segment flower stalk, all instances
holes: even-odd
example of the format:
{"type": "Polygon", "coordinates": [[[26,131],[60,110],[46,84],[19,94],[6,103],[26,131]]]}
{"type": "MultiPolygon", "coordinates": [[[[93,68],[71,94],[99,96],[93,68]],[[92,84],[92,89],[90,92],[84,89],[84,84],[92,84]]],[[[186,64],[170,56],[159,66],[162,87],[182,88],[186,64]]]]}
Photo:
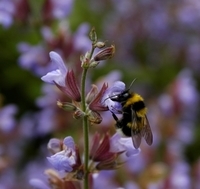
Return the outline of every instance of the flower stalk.
{"type": "MultiPolygon", "coordinates": [[[[42,77],[43,81],[56,85],[58,89],[71,99],[71,102],[65,102],[57,101],[57,105],[64,110],[73,112],[73,116],[76,120],[82,118],[82,123],[84,146],[84,161],[81,160],[78,147],[71,136],[66,137],[63,141],[55,138],[51,140],[48,146],[49,150],[54,154],[46,159],[48,160],[57,171],[63,171],[67,173],[65,176],[66,181],[76,180],[83,180],[83,189],[90,189],[92,186],[92,173],[96,170],[104,170],[116,168],[117,163],[116,160],[119,154],[120,153],[111,152],[109,136],[104,137],[102,144],[100,144],[100,139],[97,140],[97,144],[92,148],[97,147],[96,154],[89,151],[89,126],[93,124],[101,124],[102,118],[99,112],[108,110],[108,107],[103,105],[102,100],[104,94],[107,90],[108,86],[105,82],[99,91],[95,85],[93,85],[89,93],[86,95],[86,85],[87,73],[89,69],[94,68],[98,65],[100,61],[108,59],[112,57],[115,51],[115,47],[112,45],[109,47],[105,47],[105,43],[97,40],[97,35],[94,28],[91,31],[89,36],[92,43],[92,46],[90,50],[80,57],[82,70],[81,77],[81,87],[76,79],[75,74],[73,70],[68,70],[59,54],[55,52],[50,52],[51,61],[59,68],[48,73],[42,77]],[[99,52],[95,53],[94,52],[96,48],[101,49],[99,52]]],[[[65,182],[60,178],[58,188],[65,182]]]]}
{"type": "MultiPolygon", "coordinates": [[[[84,143],[84,168],[85,172],[84,177],[84,189],[89,189],[89,170],[88,166],[89,160],[89,128],[88,117],[86,113],[86,104],[85,87],[86,79],[88,68],[83,66],[83,69],[81,81],[81,91],[82,107],[82,111],[85,112],[85,116],[83,118],[83,125],[84,143]]],[[[95,48],[93,44],[92,47],[89,57],[89,61],[92,57],[92,53],[93,54],[95,48]]]]}
{"type": "MultiPolygon", "coordinates": [[[[88,168],[89,152],[89,130],[88,119],[86,115],[83,118],[83,126],[84,142],[84,168],[85,172],[84,177],[84,189],[90,188],[89,187],[89,183],[88,172],[88,168]]],[[[81,82],[81,91],[82,107],[82,111],[85,112],[86,112],[85,94],[85,84],[87,72],[88,68],[84,68],[83,70],[81,82]]]]}

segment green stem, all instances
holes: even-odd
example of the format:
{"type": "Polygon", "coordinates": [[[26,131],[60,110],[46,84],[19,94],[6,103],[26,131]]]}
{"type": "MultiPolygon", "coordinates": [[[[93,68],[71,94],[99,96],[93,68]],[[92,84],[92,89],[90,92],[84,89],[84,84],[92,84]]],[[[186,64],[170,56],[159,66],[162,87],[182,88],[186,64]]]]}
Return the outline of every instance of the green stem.
{"type": "MultiPolygon", "coordinates": [[[[89,160],[89,128],[88,117],[86,114],[83,119],[83,124],[84,142],[84,168],[85,172],[84,177],[84,189],[89,189],[89,172],[88,168],[89,160]]],[[[82,110],[85,114],[86,112],[86,108],[85,91],[85,85],[86,79],[88,68],[83,68],[83,71],[81,81],[81,92],[82,106],[82,110]]],[[[91,50],[90,56],[89,58],[91,59],[93,53],[95,48],[93,44],[93,46],[91,50]]]]}
{"type": "MultiPolygon", "coordinates": [[[[83,121],[83,125],[84,141],[84,163],[85,169],[84,167],[85,172],[84,179],[84,189],[89,189],[88,167],[89,155],[89,129],[88,120],[87,116],[84,116],[83,121]]],[[[82,109],[84,113],[86,111],[85,96],[85,84],[87,72],[87,68],[84,68],[83,71],[82,78],[81,82],[82,81],[81,93],[82,105],[82,109]]]]}

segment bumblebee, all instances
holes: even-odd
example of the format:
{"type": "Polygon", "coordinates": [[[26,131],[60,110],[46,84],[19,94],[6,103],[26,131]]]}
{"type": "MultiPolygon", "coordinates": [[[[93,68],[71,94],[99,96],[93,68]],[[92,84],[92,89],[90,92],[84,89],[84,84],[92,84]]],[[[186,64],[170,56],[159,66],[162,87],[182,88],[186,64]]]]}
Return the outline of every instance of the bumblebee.
{"type": "Polygon", "coordinates": [[[108,97],[113,101],[119,102],[122,106],[122,118],[120,119],[111,111],[113,117],[116,122],[116,127],[120,129],[124,135],[128,137],[132,137],[133,144],[136,149],[140,147],[142,136],[145,140],[148,145],[151,145],[153,141],[153,137],[151,129],[146,115],[147,111],[143,98],[138,94],[133,92],[130,92],[130,89],[126,89],[126,90],[116,95],[108,97]]]}

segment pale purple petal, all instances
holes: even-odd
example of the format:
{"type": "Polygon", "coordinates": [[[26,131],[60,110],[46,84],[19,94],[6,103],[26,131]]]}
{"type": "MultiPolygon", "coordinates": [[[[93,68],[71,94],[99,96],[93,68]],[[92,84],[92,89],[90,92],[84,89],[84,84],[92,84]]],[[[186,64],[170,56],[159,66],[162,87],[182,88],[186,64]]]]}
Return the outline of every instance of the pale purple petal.
{"type": "Polygon", "coordinates": [[[178,162],[174,165],[172,170],[171,172],[170,179],[172,187],[173,188],[177,188],[186,189],[190,188],[192,183],[190,182],[192,182],[190,177],[189,176],[189,172],[191,172],[189,165],[187,163],[179,161],[180,162],[178,162]]]}
{"type": "Polygon", "coordinates": [[[44,49],[40,46],[37,46],[31,47],[23,43],[18,46],[20,51],[24,51],[22,55],[19,57],[18,61],[20,66],[23,68],[28,70],[29,69],[35,69],[36,65],[39,65],[40,60],[37,58],[43,57],[43,53],[44,49]],[[27,48],[25,51],[26,46],[27,48]],[[41,53],[42,51],[42,55],[41,53]]]}
{"type": "Polygon", "coordinates": [[[133,145],[133,142],[131,137],[127,137],[129,138],[121,138],[119,141],[119,142],[126,150],[126,156],[128,157],[138,155],[140,151],[140,149],[135,149],[133,145]]]}
{"type": "Polygon", "coordinates": [[[12,16],[8,13],[4,11],[0,11],[0,24],[3,25],[4,28],[6,28],[10,27],[13,22],[13,20],[12,16]]]}
{"type": "Polygon", "coordinates": [[[51,108],[46,108],[42,110],[36,114],[37,124],[38,128],[34,130],[36,131],[34,132],[37,132],[37,134],[43,134],[41,135],[46,134],[52,132],[54,129],[55,123],[55,119],[53,119],[53,118],[55,114],[54,110],[51,108]]]}
{"type": "Polygon", "coordinates": [[[192,77],[192,71],[188,69],[183,69],[179,74],[177,79],[179,86],[178,84],[177,90],[177,94],[180,100],[187,106],[189,106],[197,103],[198,99],[198,93],[196,89],[196,84],[193,78],[192,77]]]}
{"type": "Polygon", "coordinates": [[[54,153],[59,153],[57,152],[61,151],[61,141],[60,140],[56,138],[51,138],[53,139],[50,139],[47,145],[47,147],[50,151],[54,153]]]}
{"type": "Polygon", "coordinates": [[[50,57],[52,62],[56,65],[57,65],[58,68],[62,74],[66,74],[67,70],[67,69],[64,62],[63,61],[60,55],[57,53],[53,51],[52,50],[49,54],[50,57]]]}
{"type": "Polygon", "coordinates": [[[48,83],[52,83],[53,84],[55,82],[60,85],[63,86],[65,86],[65,77],[67,72],[67,68],[64,63],[61,57],[58,53],[52,51],[49,53],[52,63],[55,64],[58,69],[52,71],[48,73],[44,76],[41,79],[46,82],[48,83]]]}
{"type": "Polygon", "coordinates": [[[53,6],[53,14],[55,18],[60,19],[61,19],[69,15],[71,12],[73,6],[73,2],[75,1],[71,0],[52,0],[53,6]]]}
{"type": "Polygon", "coordinates": [[[4,25],[2,26],[6,28],[10,27],[13,22],[13,16],[15,9],[15,7],[13,1],[5,0],[1,0],[0,3],[0,24],[4,25]]]}
{"type": "Polygon", "coordinates": [[[71,148],[71,149],[75,150],[75,144],[73,138],[70,136],[69,136],[65,138],[63,142],[67,148],[71,148]]]}
{"type": "Polygon", "coordinates": [[[124,83],[120,81],[115,81],[117,82],[114,82],[113,86],[108,89],[108,91],[110,94],[111,95],[119,94],[120,93],[125,90],[125,84],[124,83]]]}
{"type": "Polygon", "coordinates": [[[12,130],[16,123],[14,116],[17,112],[17,107],[15,105],[9,104],[11,105],[8,105],[4,107],[1,109],[0,110],[0,129],[4,131],[4,132],[8,132],[12,130]]]}
{"type": "Polygon", "coordinates": [[[17,48],[21,54],[18,60],[19,65],[24,69],[30,70],[31,71],[35,74],[39,76],[41,76],[47,73],[51,68],[49,64],[47,66],[46,63],[48,62],[48,58],[46,50],[40,45],[34,46],[28,45],[30,44],[25,43],[21,42],[23,43],[18,44],[17,48]]]}
{"type": "Polygon", "coordinates": [[[118,94],[125,90],[125,85],[124,83],[120,81],[116,81],[113,85],[112,87],[108,88],[105,92],[103,98],[102,96],[102,101],[103,105],[107,106],[109,109],[110,110],[115,113],[120,113],[120,111],[122,108],[121,104],[119,102],[113,101],[108,97],[110,97],[118,94]]]}
{"type": "Polygon", "coordinates": [[[53,86],[46,83],[44,83],[41,90],[42,90],[43,95],[37,98],[36,101],[36,105],[41,108],[47,108],[51,107],[55,105],[55,101],[57,101],[58,97],[58,96],[57,92],[53,86]]]}
{"type": "Polygon", "coordinates": [[[120,137],[122,136],[118,133],[114,134],[116,135],[113,135],[110,142],[111,142],[111,146],[110,148],[112,152],[116,152],[125,151],[126,158],[127,157],[129,157],[134,156],[139,154],[140,150],[141,149],[135,149],[133,145],[133,143],[131,137],[120,137]]]}
{"type": "MultiPolygon", "coordinates": [[[[71,165],[72,163],[73,165],[73,163],[70,158],[66,156],[65,151],[60,151],[62,152],[59,152],[50,157],[47,157],[48,160],[53,166],[56,170],[61,171],[71,172],[73,169],[71,165]]],[[[75,165],[75,160],[74,163],[75,165]]]]}
{"type": "Polygon", "coordinates": [[[37,189],[50,189],[50,187],[42,181],[38,179],[31,179],[29,182],[30,185],[37,189]]]}
{"type": "Polygon", "coordinates": [[[63,86],[64,85],[64,81],[65,77],[63,77],[59,69],[55,70],[54,70],[46,74],[46,75],[41,78],[42,80],[48,83],[54,84],[54,81],[59,84],[63,86]]]}
{"type": "Polygon", "coordinates": [[[54,38],[54,36],[52,31],[50,27],[45,26],[41,28],[41,32],[44,39],[44,40],[48,41],[52,41],[54,38]]]}
{"type": "Polygon", "coordinates": [[[110,181],[114,178],[115,173],[114,170],[102,170],[98,172],[92,174],[94,185],[93,188],[98,189],[119,189],[121,188],[117,188],[115,183],[110,181]]]}
{"type": "Polygon", "coordinates": [[[91,45],[91,41],[90,41],[88,36],[89,30],[89,25],[85,23],[83,24],[81,24],[81,25],[76,32],[74,36],[74,48],[79,51],[85,52],[89,50],[87,49],[90,49],[91,45]]]}
{"type": "Polygon", "coordinates": [[[70,136],[69,136],[65,138],[63,142],[65,146],[64,150],[58,152],[50,157],[47,157],[48,161],[52,164],[55,169],[59,171],[71,172],[73,170],[72,166],[76,164],[76,158],[77,160],[75,149],[75,144],[73,138],[70,136]]]}

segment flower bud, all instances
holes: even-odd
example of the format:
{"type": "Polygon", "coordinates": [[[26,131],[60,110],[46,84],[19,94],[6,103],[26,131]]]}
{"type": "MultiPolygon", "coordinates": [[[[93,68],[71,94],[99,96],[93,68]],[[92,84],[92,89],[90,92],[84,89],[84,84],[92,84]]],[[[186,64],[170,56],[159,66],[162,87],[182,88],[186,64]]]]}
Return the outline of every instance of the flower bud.
{"type": "Polygon", "coordinates": [[[96,43],[95,46],[95,47],[100,48],[101,48],[105,47],[105,43],[104,42],[100,42],[100,41],[96,43]]]}
{"type": "Polygon", "coordinates": [[[95,61],[91,61],[89,65],[90,68],[94,68],[100,63],[96,61],[95,61]]]}
{"type": "Polygon", "coordinates": [[[91,111],[89,116],[88,119],[91,124],[100,124],[102,122],[102,118],[100,114],[97,112],[91,111]]]}
{"type": "Polygon", "coordinates": [[[94,27],[93,27],[90,32],[89,34],[90,40],[94,43],[98,42],[97,41],[97,35],[94,27]]]}
{"type": "Polygon", "coordinates": [[[95,60],[93,61],[97,61],[106,60],[112,57],[115,52],[115,46],[113,45],[109,46],[111,47],[107,47],[100,51],[95,55],[93,59],[95,60]]]}
{"type": "Polygon", "coordinates": [[[59,107],[66,111],[74,111],[78,108],[76,106],[71,103],[67,102],[63,102],[57,101],[57,103],[58,107],[59,107]]]}
{"type": "Polygon", "coordinates": [[[81,63],[81,67],[84,68],[88,68],[90,63],[90,52],[86,52],[86,54],[81,56],[80,59],[81,63]]]}
{"type": "Polygon", "coordinates": [[[74,112],[73,116],[75,119],[79,119],[83,117],[84,117],[85,113],[79,109],[78,109],[74,112]]]}

